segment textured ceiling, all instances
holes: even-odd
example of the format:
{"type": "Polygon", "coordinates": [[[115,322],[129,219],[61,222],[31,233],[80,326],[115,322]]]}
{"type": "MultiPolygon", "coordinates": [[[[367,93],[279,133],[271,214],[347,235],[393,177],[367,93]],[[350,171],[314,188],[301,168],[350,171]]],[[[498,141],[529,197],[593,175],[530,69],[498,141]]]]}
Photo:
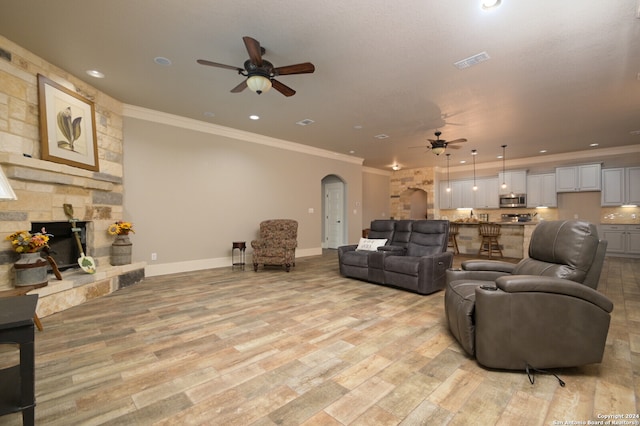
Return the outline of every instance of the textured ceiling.
{"type": "Polygon", "coordinates": [[[577,1],[538,0],[534,1],[503,0],[498,10],[482,11],[477,0],[363,0],[320,2],[316,0],[274,0],[265,3],[199,0],[3,0],[0,15],[0,34],[125,103],[148,108],[364,158],[364,166],[388,169],[396,162],[404,168],[444,165],[445,160],[419,147],[439,129],[444,139],[468,138],[459,150],[449,150],[453,161],[470,160],[470,149],[478,149],[477,163],[493,161],[506,143],[508,160],[539,156],[539,149],[547,149],[549,155],[588,150],[590,143],[599,143],[598,149],[640,145],[640,136],[630,133],[640,129],[640,23],[637,0],[577,1]],[[317,67],[314,74],[282,76],[277,79],[296,90],[296,96],[286,98],[275,90],[259,95],[247,90],[238,94],[228,92],[243,80],[235,71],[198,65],[198,58],[240,67],[248,56],[241,39],[246,35],[256,38],[266,49],[265,59],[278,66],[310,61],[317,67]],[[461,71],[452,63],[485,51],[491,59],[461,71]],[[84,72],[95,68],[107,75],[103,80],[93,79],[84,72]],[[152,60],[160,55],[173,61],[171,66],[159,66],[152,60]],[[305,127],[294,124],[305,118],[315,122],[305,127]],[[250,113],[262,117],[257,121],[248,120],[250,113]],[[388,139],[375,139],[378,134],[388,134],[388,139]]]}

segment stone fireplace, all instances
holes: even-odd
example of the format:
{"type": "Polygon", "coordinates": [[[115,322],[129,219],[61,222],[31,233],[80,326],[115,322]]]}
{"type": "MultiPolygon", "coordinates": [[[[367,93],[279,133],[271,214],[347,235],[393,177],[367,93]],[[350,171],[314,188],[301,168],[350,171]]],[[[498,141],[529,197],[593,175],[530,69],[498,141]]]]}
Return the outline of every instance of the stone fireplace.
{"type": "MultiPolygon", "coordinates": [[[[59,270],[63,271],[74,268],[80,268],[76,260],[80,257],[80,253],[70,220],[54,222],[46,221],[48,222],[32,222],[31,227],[31,232],[45,232],[54,236],[49,241],[49,254],[54,260],[59,270]]],[[[76,222],[76,227],[78,231],[80,242],[83,252],[87,252],[87,222],[76,222]]]]}
{"type": "Polygon", "coordinates": [[[111,222],[124,219],[123,192],[123,104],[63,70],[58,68],[0,35],[0,48],[11,55],[0,59],[0,164],[17,196],[17,200],[0,202],[0,290],[13,289],[13,264],[18,257],[5,237],[19,230],[40,230],[42,223],[54,237],[52,241],[54,256],[63,256],[55,261],[67,269],[62,272],[62,281],[50,274],[48,286],[35,291],[40,295],[37,313],[42,317],[109,293],[138,281],[144,277],[144,262],[120,266],[110,266],[110,249],[113,238],[106,231],[111,222]],[[43,75],[93,103],[95,107],[95,125],[99,171],[42,160],[37,74],[43,75]],[[88,274],[74,267],[79,256],[70,233],[70,225],[63,208],[63,204],[71,204],[79,221],[84,225],[82,240],[86,254],[94,258],[97,265],[96,273],[88,274]],[[63,239],[67,239],[65,249],[56,245],[63,239]],[[54,229],[54,222],[62,226],[62,230],[54,229]]]}

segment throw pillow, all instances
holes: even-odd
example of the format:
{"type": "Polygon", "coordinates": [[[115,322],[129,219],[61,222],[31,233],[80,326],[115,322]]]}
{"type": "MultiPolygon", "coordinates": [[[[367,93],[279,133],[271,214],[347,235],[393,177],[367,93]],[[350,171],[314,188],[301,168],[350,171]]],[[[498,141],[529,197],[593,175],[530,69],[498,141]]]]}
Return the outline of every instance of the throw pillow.
{"type": "Polygon", "coordinates": [[[377,251],[377,248],[386,244],[387,239],[374,239],[360,238],[359,243],[355,251],[377,251]]]}

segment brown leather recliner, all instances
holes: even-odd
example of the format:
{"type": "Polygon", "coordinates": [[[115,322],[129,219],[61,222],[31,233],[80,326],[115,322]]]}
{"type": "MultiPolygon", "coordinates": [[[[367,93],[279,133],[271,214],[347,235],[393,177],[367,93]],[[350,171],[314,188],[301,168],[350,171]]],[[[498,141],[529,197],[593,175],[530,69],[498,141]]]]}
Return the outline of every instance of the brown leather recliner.
{"type": "Polygon", "coordinates": [[[463,262],[461,270],[448,269],[445,293],[445,311],[450,331],[466,351],[485,367],[515,370],[529,368],[555,368],[576,366],[601,362],[607,337],[613,303],[596,289],[606,250],[606,241],[598,239],[596,226],[582,221],[546,221],[538,224],[532,235],[529,250],[529,257],[516,264],[501,261],[473,260],[463,262]]]}

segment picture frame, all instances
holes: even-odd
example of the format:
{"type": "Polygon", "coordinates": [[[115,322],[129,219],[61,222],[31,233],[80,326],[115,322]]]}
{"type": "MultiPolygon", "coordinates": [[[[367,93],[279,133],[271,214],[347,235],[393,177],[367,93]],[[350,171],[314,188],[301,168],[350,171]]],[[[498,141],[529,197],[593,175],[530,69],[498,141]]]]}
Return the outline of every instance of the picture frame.
{"type": "Polygon", "coordinates": [[[96,132],[94,103],[87,99],[42,75],[38,74],[38,89],[40,121],[40,131],[42,151],[42,159],[71,166],[93,171],[99,171],[97,139],[96,132]]]}

